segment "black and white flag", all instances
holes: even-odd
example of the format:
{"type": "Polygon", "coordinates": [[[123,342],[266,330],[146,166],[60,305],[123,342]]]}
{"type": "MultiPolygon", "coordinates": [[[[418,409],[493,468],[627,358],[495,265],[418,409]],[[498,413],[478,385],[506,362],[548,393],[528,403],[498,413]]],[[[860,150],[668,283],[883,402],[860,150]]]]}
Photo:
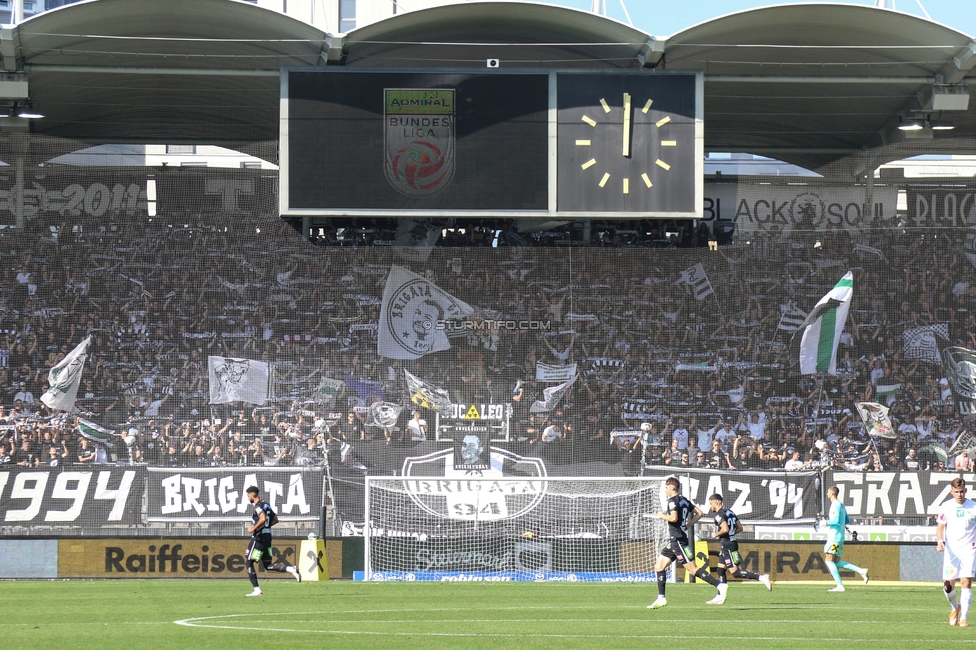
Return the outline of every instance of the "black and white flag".
{"type": "Polygon", "coordinates": [[[943,349],[943,366],[959,415],[966,419],[976,416],[976,351],[956,346],[943,349]]]}
{"type": "Polygon", "coordinates": [[[908,329],[903,333],[904,343],[904,349],[906,358],[918,359],[942,365],[942,359],[940,351],[949,341],[948,323],[932,325],[908,329]]]}
{"type": "Polygon", "coordinates": [[[686,284],[690,286],[697,301],[703,300],[714,292],[701,263],[699,263],[694,266],[682,271],[679,278],[674,284],[686,284]]]}
{"type": "Polygon", "coordinates": [[[426,262],[441,234],[441,230],[437,227],[422,219],[399,219],[394,242],[395,244],[394,253],[402,259],[410,261],[426,262]]]}
{"type": "Polygon", "coordinates": [[[269,398],[269,363],[245,359],[208,356],[210,404],[219,404],[240,401],[261,405],[269,398]]]}
{"type": "Polygon", "coordinates": [[[450,408],[452,401],[447,390],[440,388],[428,383],[404,369],[404,372],[411,398],[411,402],[421,407],[441,411],[445,411],[450,408]]]}
{"type": "Polygon", "coordinates": [[[393,264],[384,288],[378,331],[378,354],[386,358],[399,359],[417,359],[429,353],[450,349],[450,344],[444,328],[444,321],[458,320],[475,311],[471,306],[440,289],[431,280],[393,264]]]}
{"type": "Polygon", "coordinates": [[[802,310],[791,300],[788,304],[780,306],[781,312],[781,318],[776,329],[788,332],[795,332],[805,320],[807,313],[802,310]]]}
{"type": "Polygon", "coordinates": [[[402,406],[389,402],[379,401],[371,404],[368,408],[367,416],[364,425],[389,429],[395,425],[402,410],[402,406]]]}
{"type": "Polygon", "coordinates": [[[578,374],[570,380],[561,384],[544,389],[543,394],[543,400],[534,402],[530,408],[530,413],[538,413],[551,411],[556,407],[575,382],[579,376],[578,374]]]}

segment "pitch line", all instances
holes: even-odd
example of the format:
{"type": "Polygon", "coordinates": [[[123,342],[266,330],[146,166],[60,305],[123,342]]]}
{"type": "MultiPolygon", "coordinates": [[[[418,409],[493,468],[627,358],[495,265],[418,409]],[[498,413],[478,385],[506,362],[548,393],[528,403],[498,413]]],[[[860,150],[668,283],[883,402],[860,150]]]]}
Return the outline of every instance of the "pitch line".
{"type": "MultiPolygon", "coordinates": [[[[256,613],[242,613],[189,618],[172,621],[178,625],[194,628],[253,632],[269,631],[287,633],[340,635],[345,636],[410,636],[462,638],[521,638],[525,637],[563,639],[665,639],[718,640],[727,639],[757,641],[825,641],[848,642],[854,641],[850,636],[837,638],[821,637],[716,635],[638,634],[634,635],[620,634],[595,635],[591,634],[537,633],[505,633],[493,632],[483,633],[416,631],[318,630],[282,627],[253,627],[215,624],[207,622],[247,617],[252,619],[256,613]]],[[[312,612],[261,613],[260,616],[323,615],[341,612],[312,612]]],[[[458,619],[439,621],[433,623],[474,622],[497,623],[498,619],[458,619]]],[[[666,622],[703,622],[704,619],[666,619],[666,622]]],[[[973,644],[970,639],[943,639],[943,642],[973,644]]],[[[413,619],[398,621],[383,621],[380,623],[421,623],[413,619]]],[[[862,621],[808,621],[807,623],[846,623],[862,621]]],[[[378,621],[358,620],[350,622],[356,625],[370,624],[378,621]]],[[[642,624],[650,622],[646,619],[631,619],[627,621],[642,624]]],[[[783,622],[778,620],[765,621],[743,620],[747,623],[765,622],[776,623],[783,622]]],[[[523,622],[539,622],[539,619],[527,619],[523,622]]],[[[602,620],[618,621],[616,619],[592,619],[593,621],[602,620]]],[[[729,623],[728,619],[715,619],[715,622],[724,621],[729,623]]],[[[876,624],[876,620],[862,622],[876,624]]],[[[553,622],[548,619],[540,619],[544,622],[553,622]]],[[[330,620],[324,622],[333,623],[337,621],[330,620]]],[[[369,609],[360,612],[369,613],[369,609]]],[[[359,613],[346,611],[341,613],[359,613]]]]}
{"type": "MultiPolygon", "coordinates": [[[[773,624],[788,622],[796,622],[783,619],[679,618],[630,618],[555,618],[484,619],[430,619],[421,621],[415,618],[409,619],[339,619],[329,618],[326,622],[330,624],[368,625],[391,624],[420,624],[431,625],[461,623],[503,623],[508,624],[519,623],[629,623],[645,625],[649,623],[664,622],[714,623],[773,624]]],[[[812,624],[858,624],[877,625],[878,620],[826,619],[803,621],[812,624]]],[[[299,620],[291,619],[287,623],[297,624],[314,623],[323,623],[322,619],[299,620]]],[[[943,626],[944,622],[938,620],[938,626],[943,626]]],[[[237,629],[263,629],[261,628],[233,628],[237,629]]],[[[323,616],[330,612],[321,612],[323,616]]],[[[196,619],[183,619],[189,621],[196,619]]]]}

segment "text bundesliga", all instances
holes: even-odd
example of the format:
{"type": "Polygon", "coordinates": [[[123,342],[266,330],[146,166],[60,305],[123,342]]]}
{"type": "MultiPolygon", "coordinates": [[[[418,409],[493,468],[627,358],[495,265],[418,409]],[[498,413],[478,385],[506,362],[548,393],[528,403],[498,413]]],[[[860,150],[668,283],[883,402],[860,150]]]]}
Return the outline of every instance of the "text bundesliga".
{"type": "Polygon", "coordinates": [[[388,128],[402,128],[404,137],[437,136],[438,134],[433,130],[436,128],[452,128],[453,118],[449,116],[427,117],[414,117],[388,116],[388,128]]]}

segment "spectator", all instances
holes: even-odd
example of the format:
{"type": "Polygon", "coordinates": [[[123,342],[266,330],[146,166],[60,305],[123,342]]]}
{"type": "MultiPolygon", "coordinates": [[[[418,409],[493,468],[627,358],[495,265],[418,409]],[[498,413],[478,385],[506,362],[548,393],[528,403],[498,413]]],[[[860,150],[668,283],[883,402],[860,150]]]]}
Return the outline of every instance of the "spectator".
{"type": "Polygon", "coordinates": [[[410,441],[418,442],[427,440],[427,422],[420,417],[419,411],[414,410],[411,419],[407,424],[406,431],[410,441]]]}
{"type": "Polygon", "coordinates": [[[791,454],[791,458],[786,463],[784,467],[785,471],[801,471],[805,469],[810,465],[810,461],[804,462],[801,458],[801,453],[794,449],[791,454]]]}

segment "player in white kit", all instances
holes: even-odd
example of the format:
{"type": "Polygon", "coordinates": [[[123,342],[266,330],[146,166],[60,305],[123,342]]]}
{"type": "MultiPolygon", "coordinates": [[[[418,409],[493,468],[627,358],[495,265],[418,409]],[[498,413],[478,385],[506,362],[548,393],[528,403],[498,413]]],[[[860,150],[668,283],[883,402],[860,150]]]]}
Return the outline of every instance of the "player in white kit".
{"type": "Polygon", "coordinates": [[[965,481],[961,478],[955,478],[950,484],[952,499],[942,504],[938,511],[936,535],[938,552],[943,552],[943,569],[944,591],[952,610],[949,616],[949,626],[968,627],[968,615],[972,599],[972,579],[976,573],[976,502],[966,497],[967,490],[965,481]],[[961,594],[957,595],[955,587],[958,580],[961,594]]]}

